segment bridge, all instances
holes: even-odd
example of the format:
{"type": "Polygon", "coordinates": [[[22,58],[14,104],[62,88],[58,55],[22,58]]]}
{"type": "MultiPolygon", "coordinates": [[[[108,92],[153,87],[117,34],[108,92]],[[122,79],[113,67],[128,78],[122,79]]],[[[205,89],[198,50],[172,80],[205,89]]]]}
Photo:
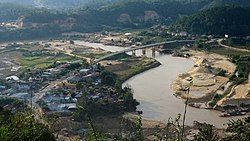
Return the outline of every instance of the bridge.
{"type": "Polygon", "coordinates": [[[119,51],[113,53],[102,57],[95,60],[94,63],[98,63],[99,62],[107,59],[113,56],[118,55],[124,53],[131,52],[133,53],[134,51],[148,48],[153,48],[158,46],[171,44],[178,43],[191,43],[195,41],[196,40],[176,40],[172,41],[169,41],[157,43],[150,44],[142,46],[136,47],[133,48],[133,47],[119,51]]]}

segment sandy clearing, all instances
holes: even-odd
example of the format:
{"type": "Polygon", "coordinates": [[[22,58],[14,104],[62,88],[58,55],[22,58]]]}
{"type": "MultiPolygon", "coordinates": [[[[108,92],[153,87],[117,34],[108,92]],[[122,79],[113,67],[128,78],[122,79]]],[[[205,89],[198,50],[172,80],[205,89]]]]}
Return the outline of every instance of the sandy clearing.
{"type": "Polygon", "coordinates": [[[191,78],[193,82],[191,85],[190,92],[190,97],[195,98],[199,98],[204,96],[208,94],[211,94],[215,92],[220,89],[220,87],[226,85],[229,80],[227,77],[225,77],[217,76],[216,73],[218,73],[218,69],[222,69],[227,71],[227,75],[231,75],[234,71],[236,67],[236,65],[232,63],[224,56],[212,53],[191,50],[187,52],[185,52],[191,54],[192,58],[195,62],[195,64],[187,73],[179,75],[174,82],[173,81],[172,87],[176,94],[181,97],[185,97],[185,89],[190,86],[189,81],[191,78]]]}

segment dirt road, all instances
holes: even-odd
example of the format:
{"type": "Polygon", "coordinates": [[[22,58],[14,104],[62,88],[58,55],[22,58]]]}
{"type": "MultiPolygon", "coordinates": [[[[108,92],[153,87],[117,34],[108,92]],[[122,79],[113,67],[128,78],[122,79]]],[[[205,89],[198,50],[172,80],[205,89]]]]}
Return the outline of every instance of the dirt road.
{"type": "Polygon", "coordinates": [[[250,50],[237,48],[235,47],[230,46],[222,44],[223,39],[219,39],[218,41],[217,39],[218,44],[223,47],[228,49],[237,51],[242,52],[249,52],[250,54],[250,50]]]}

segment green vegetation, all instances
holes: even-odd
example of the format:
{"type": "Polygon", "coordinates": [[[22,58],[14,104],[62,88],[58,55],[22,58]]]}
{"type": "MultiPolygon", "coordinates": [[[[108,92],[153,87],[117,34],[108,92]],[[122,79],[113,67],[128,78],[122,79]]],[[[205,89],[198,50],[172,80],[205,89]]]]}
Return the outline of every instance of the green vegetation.
{"type": "Polygon", "coordinates": [[[55,138],[53,134],[48,127],[40,123],[34,119],[33,115],[27,114],[20,114],[12,115],[6,111],[1,111],[1,115],[4,114],[6,120],[5,121],[1,121],[0,132],[0,140],[7,141],[21,140],[40,141],[51,141],[55,140],[55,138]]]}
{"type": "MultiPolygon", "coordinates": [[[[123,28],[140,28],[149,27],[157,23],[169,24],[180,15],[189,15],[199,10],[207,4],[207,0],[197,1],[178,0],[174,1],[170,0],[133,0],[125,1],[117,0],[117,2],[111,3],[99,0],[88,6],[85,6],[64,11],[49,10],[42,8],[39,9],[35,8],[26,8],[21,6],[11,5],[3,5],[3,7],[0,11],[0,16],[3,21],[16,20],[19,18],[19,23],[23,22],[24,29],[20,29],[10,30],[6,29],[0,30],[0,41],[19,40],[42,38],[59,36],[63,32],[72,31],[89,32],[105,30],[113,30],[123,28]],[[39,25],[33,28],[32,23],[39,25]],[[101,6],[93,6],[97,4],[101,6]]],[[[42,3],[53,3],[60,7],[61,4],[71,5],[67,3],[75,3],[79,6],[79,0],[72,1],[68,2],[64,1],[47,1],[42,1],[42,3]]]]}
{"type": "Polygon", "coordinates": [[[245,49],[249,49],[250,51],[250,39],[246,38],[236,37],[231,37],[229,38],[224,41],[223,42],[223,43],[228,45],[231,46],[245,49]]]}
{"type": "Polygon", "coordinates": [[[250,117],[242,119],[241,119],[234,121],[229,122],[231,123],[227,123],[228,127],[227,127],[226,131],[228,134],[224,137],[219,137],[217,133],[215,131],[212,125],[206,124],[199,128],[199,132],[196,136],[194,140],[195,141],[233,141],[237,140],[246,141],[250,140],[250,117]]]}
{"type": "Polygon", "coordinates": [[[245,52],[232,50],[226,49],[224,47],[218,46],[212,46],[200,41],[197,41],[192,48],[196,50],[205,51],[207,51],[219,54],[226,56],[249,56],[250,54],[249,52],[245,52]]]}
{"type": "Polygon", "coordinates": [[[0,40],[1,42],[23,40],[29,40],[42,38],[55,37],[59,36],[62,31],[58,26],[43,26],[45,27],[35,28],[26,28],[22,29],[8,30],[0,30],[0,40]]]}
{"type": "Polygon", "coordinates": [[[111,86],[115,85],[116,81],[116,79],[117,79],[115,74],[109,71],[103,70],[101,73],[102,83],[105,85],[111,86]]]}
{"type": "Polygon", "coordinates": [[[227,56],[236,55],[244,56],[245,55],[250,55],[250,53],[246,52],[241,52],[232,50],[228,50],[222,47],[211,47],[209,51],[215,53],[227,56]]]}
{"type": "Polygon", "coordinates": [[[176,30],[185,31],[196,34],[201,34],[199,35],[205,34],[222,35],[227,34],[231,36],[243,36],[247,35],[250,31],[250,11],[249,7],[218,7],[210,9],[209,9],[187,17],[184,17],[178,20],[173,25],[172,23],[172,28],[176,30]]]}
{"type": "Polygon", "coordinates": [[[1,4],[0,2],[0,22],[12,21],[16,20],[20,17],[26,14],[27,13],[31,12],[34,9],[24,6],[23,6],[12,4],[1,4]]]}
{"type": "Polygon", "coordinates": [[[74,59],[72,57],[64,56],[60,56],[56,57],[29,57],[21,58],[18,62],[20,65],[28,68],[47,68],[51,65],[53,65],[55,61],[68,62],[66,61],[74,59]]]}
{"type": "MultiPolygon", "coordinates": [[[[218,101],[222,99],[224,96],[228,94],[227,92],[225,95],[223,95],[215,94],[210,102],[208,103],[210,107],[212,107],[216,105],[218,101]]],[[[228,88],[228,89],[232,90],[229,88],[228,88]]]]}
{"type": "Polygon", "coordinates": [[[106,59],[111,60],[119,60],[129,58],[132,56],[125,53],[123,53],[121,54],[115,55],[108,58],[106,59]]]}
{"type": "Polygon", "coordinates": [[[97,59],[107,55],[111,53],[108,52],[100,53],[86,53],[82,52],[84,53],[80,52],[75,52],[74,54],[89,58],[97,59]]]}
{"type": "Polygon", "coordinates": [[[202,126],[204,127],[199,128],[199,132],[198,133],[195,137],[195,141],[218,141],[219,139],[218,135],[216,135],[216,134],[213,130],[213,126],[209,124],[205,124],[205,125],[202,126]]]}
{"type": "Polygon", "coordinates": [[[28,110],[24,104],[24,103],[16,99],[8,98],[0,98],[0,140],[3,141],[27,140],[32,141],[53,141],[56,139],[55,138],[49,127],[45,126],[35,119],[33,113],[29,112],[23,112],[28,110]],[[11,109],[15,107],[15,111],[11,109]]]}
{"type": "Polygon", "coordinates": [[[160,65],[161,64],[156,61],[151,59],[143,58],[145,59],[131,58],[126,58],[128,59],[123,59],[121,64],[116,64],[108,66],[106,66],[106,69],[117,74],[117,75],[122,82],[128,79],[136,74],[138,74],[153,67],[160,65]]]}
{"type": "MultiPolygon", "coordinates": [[[[19,17],[19,23],[23,23],[24,28],[11,30],[5,27],[1,27],[0,32],[0,41],[21,40],[54,37],[60,36],[62,32],[74,31],[83,32],[90,32],[106,30],[119,30],[124,28],[129,29],[137,29],[150,27],[156,24],[168,25],[183,15],[190,15],[203,9],[207,9],[209,7],[214,7],[211,0],[132,0],[126,0],[102,1],[100,0],[92,2],[75,0],[70,2],[65,0],[61,1],[49,1],[45,0],[40,2],[49,7],[80,6],[89,2],[87,5],[66,10],[54,10],[42,8],[27,8],[23,6],[19,6],[8,4],[0,4],[0,19],[3,21],[16,21],[19,17]],[[48,6],[50,5],[57,5],[55,6],[48,6]]],[[[189,17],[184,17],[173,25],[174,29],[189,31],[192,33],[205,34],[217,34],[244,35],[249,33],[249,12],[248,8],[232,7],[226,7],[222,8],[216,8],[207,10],[189,17]],[[220,20],[222,16],[224,20],[220,20]]],[[[250,3],[242,0],[239,3],[234,0],[229,2],[224,2],[218,5],[229,5],[233,4],[246,6],[250,4],[250,3]]],[[[219,0],[214,0],[214,2],[219,0]]]]}
{"type": "Polygon", "coordinates": [[[250,56],[239,56],[235,55],[233,56],[229,56],[231,57],[231,61],[235,63],[236,63],[237,67],[235,71],[234,75],[231,76],[230,79],[231,80],[236,84],[240,84],[244,82],[246,80],[248,80],[250,69],[250,56]]]}

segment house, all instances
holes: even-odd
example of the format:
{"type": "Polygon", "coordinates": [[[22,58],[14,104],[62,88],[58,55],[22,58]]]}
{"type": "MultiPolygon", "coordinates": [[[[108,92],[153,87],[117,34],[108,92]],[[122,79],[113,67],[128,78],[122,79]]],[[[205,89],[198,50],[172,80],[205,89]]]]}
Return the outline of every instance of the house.
{"type": "Polygon", "coordinates": [[[63,64],[58,66],[57,67],[57,68],[64,69],[68,68],[70,65],[68,64],[63,64]]]}
{"type": "Polygon", "coordinates": [[[131,33],[125,33],[124,36],[131,36],[133,34],[131,33]]]}
{"type": "Polygon", "coordinates": [[[42,73],[42,69],[36,68],[34,69],[32,69],[31,72],[33,74],[41,74],[42,73]]]}
{"type": "Polygon", "coordinates": [[[69,77],[67,80],[68,83],[76,84],[82,81],[83,79],[79,76],[71,76],[73,77],[69,77]]]}
{"type": "Polygon", "coordinates": [[[56,77],[53,75],[55,74],[53,74],[49,72],[43,72],[41,76],[43,79],[48,79],[56,77]]]}
{"type": "Polygon", "coordinates": [[[29,92],[30,91],[30,87],[29,83],[25,82],[18,82],[17,85],[17,90],[20,92],[29,92]]]}
{"type": "Polygon", "coordinates": [[[77,107],[76,103],[66,103],[68,104],[64,104],[63,103],[62,108],[67,108],[69,110],[75,110],[77,107]]]}
{"type": "Polygon", "coordinates": [[[76,84],[65,83],[63,84],[57,84],[57,86],[61,88],[65,87],[65,88],[73,90],[76,89],[76,84]]]}
{"type": "Polygon", "coordinates": [[[100,78],[99,78],[95,80],[95,83],[99,84],[102,83],[102,79],[100,78]]]}
{"type": "Polygon", "coordinates": [[[91,73],[92,72],[91,69],[82,69],[79,71],[82,75],[86,75],[91,73]]]}
{"type": "Polygon", "coordinates": [[[77,98],[73,98],[70,96],[66,96],[65,99],[66,102],[71,103],[75,102],[76,103],[77,102],[77,98]]]}
{"type": "Polygon", "coordinates": [[[6,86],[0,85],[0,91],[2,91],[6,89],[6,86]]]}
{"type": "Polygon", "coordinates": [[[13,75],[13,76],[6,77],[6,81],[19,81],[20,80],[19,77],[13,75]]]}
{"type": "Polygon", "coordinates": [[[182,33],[181,31],[179,35],[182,36],[187,36],[189,34],[186,32],[182,31],[182,33]]]}

